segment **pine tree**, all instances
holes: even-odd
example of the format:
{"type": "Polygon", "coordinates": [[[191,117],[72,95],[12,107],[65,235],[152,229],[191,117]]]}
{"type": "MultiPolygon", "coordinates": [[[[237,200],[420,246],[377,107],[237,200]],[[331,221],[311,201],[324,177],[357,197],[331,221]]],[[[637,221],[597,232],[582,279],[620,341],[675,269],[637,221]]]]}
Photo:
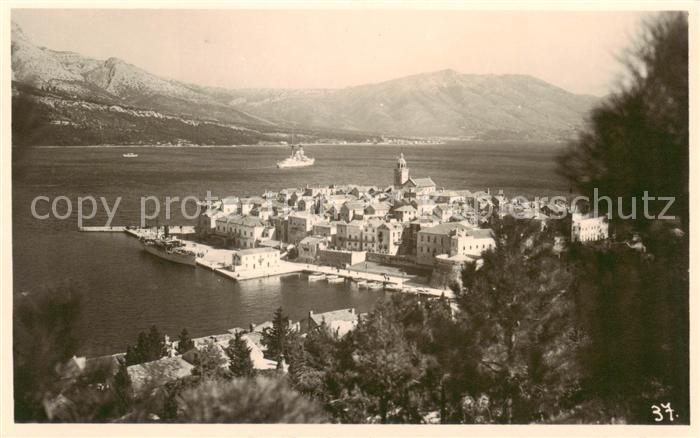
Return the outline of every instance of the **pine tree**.
{"type": "Polygon", "coordinates": [[[113,386],[119,407],[122,413],[125,413],[132,404],[132,383],[129,375],[127,371],[127,365],[125,359],[118,359],[119,363],[119,367],[117,372],[114,377],[113,386]]]}
{"type": "Polygon", "coordinates": [[[283,314],[282,308],[280,306],[275,312],[272,322],[272,328],[264,328],[261,341],[267,348],[267,356],[272,360],[279,362],[287,350],[292,331],[289,326],[289,320],[287,316],[283,314]]]}
{"type": "Polygon", "coordinates": [[[539,231],[537,222],[505,218],[498,229],[498,244],[495,251],[486,253],[480,270],[464,270],[463,289],[457,291],[457,300],[461,310],[458,318],[460,326],[474,339],[465,350],[465,357],[476,360],[477,374],[468,388],[468,394],[475,397],[485,396],[491,403],[493,416],[487,421],[507,423],[521,423],[542,420],[541,415],[554,416],[570,401],[567,397],[579,387],[583,372],[577,359],[583,348],[579,339],[575,305],[578,298],[573,289],[574,276],[553,252],[547,236],[539,231]]]}
{"type": "Polygon", "coordinates": [[[194,341],[190,337],[188,332],[184,327],[181,333],[180,333],[178,342],[177,351],[179,354],[183,354],[195,347],[194,341]]]}
{"type": "Polygon", "coordinates": [[[128,345],[125,360],[127,366],[151,361],[159,359],[167,355],[167,350],[164,338],[160,333],[154,324],[150,329],[148,334],[140,332],[135,346],[128,345]]]}
{"type": "Polygon", "coordinates": [[[156,360],[161,358],[167,355],[167,348],[164,337],[159,331],[155,325],[152,325],[149,331],[147,338],[147,351],[146,355],[148,361],[156,360]]]}
{"type": "Polygon", "coordinates": [[[222,354],[221,348],[212,340],[208,340],[204,345],[198,348],[199,352],[196,367],[192,370],[192,374],[196,376],[200,376],[204,379],[209,380],[224,376],[225,372],[223,366],[227,363],[226,359],[222,354]]]}
{"type": "Polygon", "coordinates": [[[251,357],[250,358],[251,349],[242,337],[242,333],[240,331],[235,334],[234,339],[230,340],[226,352],[230,360],[229,368],[234,377],[249,377],[255,374],[254,366],[251,357]]]}

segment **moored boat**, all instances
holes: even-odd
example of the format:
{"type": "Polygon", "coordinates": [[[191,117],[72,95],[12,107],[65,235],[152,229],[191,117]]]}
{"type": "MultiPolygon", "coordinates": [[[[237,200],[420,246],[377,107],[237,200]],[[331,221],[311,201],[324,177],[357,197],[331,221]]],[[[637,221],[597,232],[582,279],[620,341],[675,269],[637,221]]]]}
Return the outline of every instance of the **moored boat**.
{"type": "Polygon", "coordinates": [[[384,285],[382,283],[378,282],[369,282],[368,284],[368,288],[372,290],[378,290],[383,289],[384,285]]]}
{"type": "Polygon", "coordinates": [[[308,279],[308,281],[317,281],[324,280],[326,277],[326,275],[321,273],[317,273],[315,274],[309,274],[308,279]]]}
{"type": "Polygon", "coordinates": [[[196,260],[197,254],[193,251],[187,249],[181,241],[174,239],[154,239],[146,238],[141,240],[142,247],[149,253],[163,259],[177,263],[193,266],[196,266],[196,260]]]}
{"type": "Polygon", "coordinates": [[[345,281],[345,278],[338,276],[334,275],[332,276],[328,276],[327,279],[329,283],[341,283],[345,281]]]}

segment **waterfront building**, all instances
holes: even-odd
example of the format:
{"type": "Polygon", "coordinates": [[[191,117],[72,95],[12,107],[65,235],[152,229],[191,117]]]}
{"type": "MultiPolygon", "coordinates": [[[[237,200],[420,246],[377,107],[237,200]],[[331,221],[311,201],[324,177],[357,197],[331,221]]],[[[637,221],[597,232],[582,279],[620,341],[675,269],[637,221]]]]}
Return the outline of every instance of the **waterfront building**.
{"type": "Polygon", "coordinates": [[[480,258],[484,252],[496,248],[495,235],[491,229],[486,229],[466,227],[453,230],[450,234],[450,247],[449,256],[466,256],[475,259],[480,258]]]}
{"type": "Polygon", "coordinates": [[[366,252],[362,251],[356,251],[333,249],[318,249],[319,262],[324,265],[340,268],[344,268],[359,263],[365,262],[366,258],[366,252]]]}
{"type": "Polygon", "coordinates": [[[607,216],[601,216],[595,217],[592,213],[582,214],[579,212],[575,212],[572,214],[571,237],[571,242],[589,242],[607,239],[609,236],[609,224],[607,216]]]}
{"type": "Polygon", "coordinates": [[[372,252],[378,252],[378,242],[377,231],[380,226],[386,222],[382,219],[377,217],[365,220],[362,228],[361,243],[362,245],[360,249],[365,251],[372,252]]]}
{"type": "Polygon", "coordinates": [[[209,206],[201,211],[198,217],[195,227],[195,232],[199,238],[204,238],[215,232],[216,228],[216,220],[230,214],[225,211],[223,201],[215,201],[209,206]]]}
{"type": "Polygon", "coordinates": [[[278,250],[272,248],[262,247],[260,248],[256,248],[246,249],[234,252],[232,258],[232,270],[235,272],[265,271],[279,267],[280,255],[278,250]]]}
{"type": "Polygon", "coordinates": [[[356,251],[363,251],[362,238],[364,226],[364,221],[360,220],[354,220],[348,223],[341,221],[337,223],[337,247],[340,249],[356,251]]]}
{"type": "Polygon", "coordinates": [[[326,249],[328,246],[328,238],[320,236],[315,236],[308,236],[301,240],[298,246],[298,256],[297,260],[300,262],[311,263],[318,261],[319,257],[317,252],[321,249],[326,249]]]}
{"type": "Polygon", "coordinates": [[[400,249],[405,228],[403,224],[395,222],[386,222],[377,227],[377,248],[376,252],[392,255],[398,254],[400,249]]]}
{"type": "Polygon", "coordinates": [[[480,257],[483,252],[495,247],[495,240],[491,229],[476,229],[457,222],[449,222],[422,229],[417,233],[417,244],[416,263],[424,265],[433,265],[435,256],[446,254],[451,257],[457,255],[480,257]]]}
{"type": "Polygon", "coordinates": [[[226,238],[227,243],[239,248],[254,248],[259,240],[263,238],[265,234],[266,227],[265,223],[255,216],[245,216],[237,214],[232,214],[216,219],[216,233],[226,238]]]}
{"type": "Polygon", "coordinates": [[[287,219],[288,223],[287,238],[288,243],[297,244],[307,236],[311,234],[314,225],[322,220],[320,217],[314,214],[304,211],[297,211],[290,214],[287,219]]]}
{"type": "Polygon", "coordinates": [[[326,221],[322,221],[314,224],[312,231],[312,235],[321,236],[327,238],[331,245],[335,245],[337,234],[337,221],[332,221],[330,222],[326,221]]]}

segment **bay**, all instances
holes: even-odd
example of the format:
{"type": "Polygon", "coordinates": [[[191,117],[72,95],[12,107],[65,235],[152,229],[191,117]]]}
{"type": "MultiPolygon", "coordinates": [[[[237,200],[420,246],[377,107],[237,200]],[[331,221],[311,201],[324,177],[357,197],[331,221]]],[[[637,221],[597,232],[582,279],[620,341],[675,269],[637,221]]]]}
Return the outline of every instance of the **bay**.
{"type": "MultiPolygon", "coordinates": [[[[141,197],[154,196],[163,202],[166,196],[203,198],[209,190],[214,196],[261,194],[265,190],[333,184],[391,185],[397,155],[404,152],[412,177],[432,177],[439,188],[502,191],[508,195],[549,196],[568,192],[568,186],[555,173],[555,157],[561,150],[561,145],[518,143],[453,143],[441,145],[382,146],[372,145],[305,145],[306,154],[316,158],[316,165],[307,168],[278,170],[274,164],[288,155],[288,148],[265,146],[186,148],[138,147],[59,147],[13,148],[13,289],[15,294],[66,285],[80,290],[84,298],[77,330],[81,342],[80,353],[91,356],[122,351],[143,330],[154,324],[173,337],[185,326],[194,337],[220,333],[230,328],[268,320],[280,305],[293,320],[305,318],[309,310],[319,312],[352,306],[364,313],[386,295],[382,292],[358,290],[344,284],[311,283],[296,275],[234,283],[204,269],[175,265],[144,253],[136,240],[120,233],[81,233],[77,231],[77,197],[104,197],[111,206],[121,197],[113,225],[138,224],[141,197]],[[30,207],[34,197],[41,195],[51,199],[64,195],[73,202],[73,212],[67,220],[32,218],[30,207]],[[129,160],[121,156],[128,151],[139,155],[129,160]]],[[[179,203],[173,203],[171,223],[185,224],[179,203]]],[[[89,225],[103,225],[107,216],[101,207],[89,225]]],[[[48,205],[41,202],[39,210],[45,214],[48,205]]],[[[63,201],[58,212],[65,211],[63,201]]]]}

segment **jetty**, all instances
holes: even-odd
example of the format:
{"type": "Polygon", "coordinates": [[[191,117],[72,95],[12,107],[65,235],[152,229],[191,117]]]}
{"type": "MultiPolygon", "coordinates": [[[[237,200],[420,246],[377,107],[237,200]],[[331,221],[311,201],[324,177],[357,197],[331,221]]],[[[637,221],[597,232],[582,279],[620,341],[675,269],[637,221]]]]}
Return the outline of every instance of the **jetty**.
{"type": "MultiPolygon", "coordinates": [[[[157,227],[150,227],[142,228],[138,227],[116,226],[80,226],[77,231],[84,232],[125,232],[134,237],[153,237],[157,231],[157,227]]],[[[173,226],[169,226],[169,234],[174,235],[189,235],[195,233],[195,227],[187,225],[177,225],[173,226]]]]}
{"type": "Polygon", "coordinates": [[[77,228],[81,232],[123,232],[127,229],[123,226],[82,226],[77,228]]]}

